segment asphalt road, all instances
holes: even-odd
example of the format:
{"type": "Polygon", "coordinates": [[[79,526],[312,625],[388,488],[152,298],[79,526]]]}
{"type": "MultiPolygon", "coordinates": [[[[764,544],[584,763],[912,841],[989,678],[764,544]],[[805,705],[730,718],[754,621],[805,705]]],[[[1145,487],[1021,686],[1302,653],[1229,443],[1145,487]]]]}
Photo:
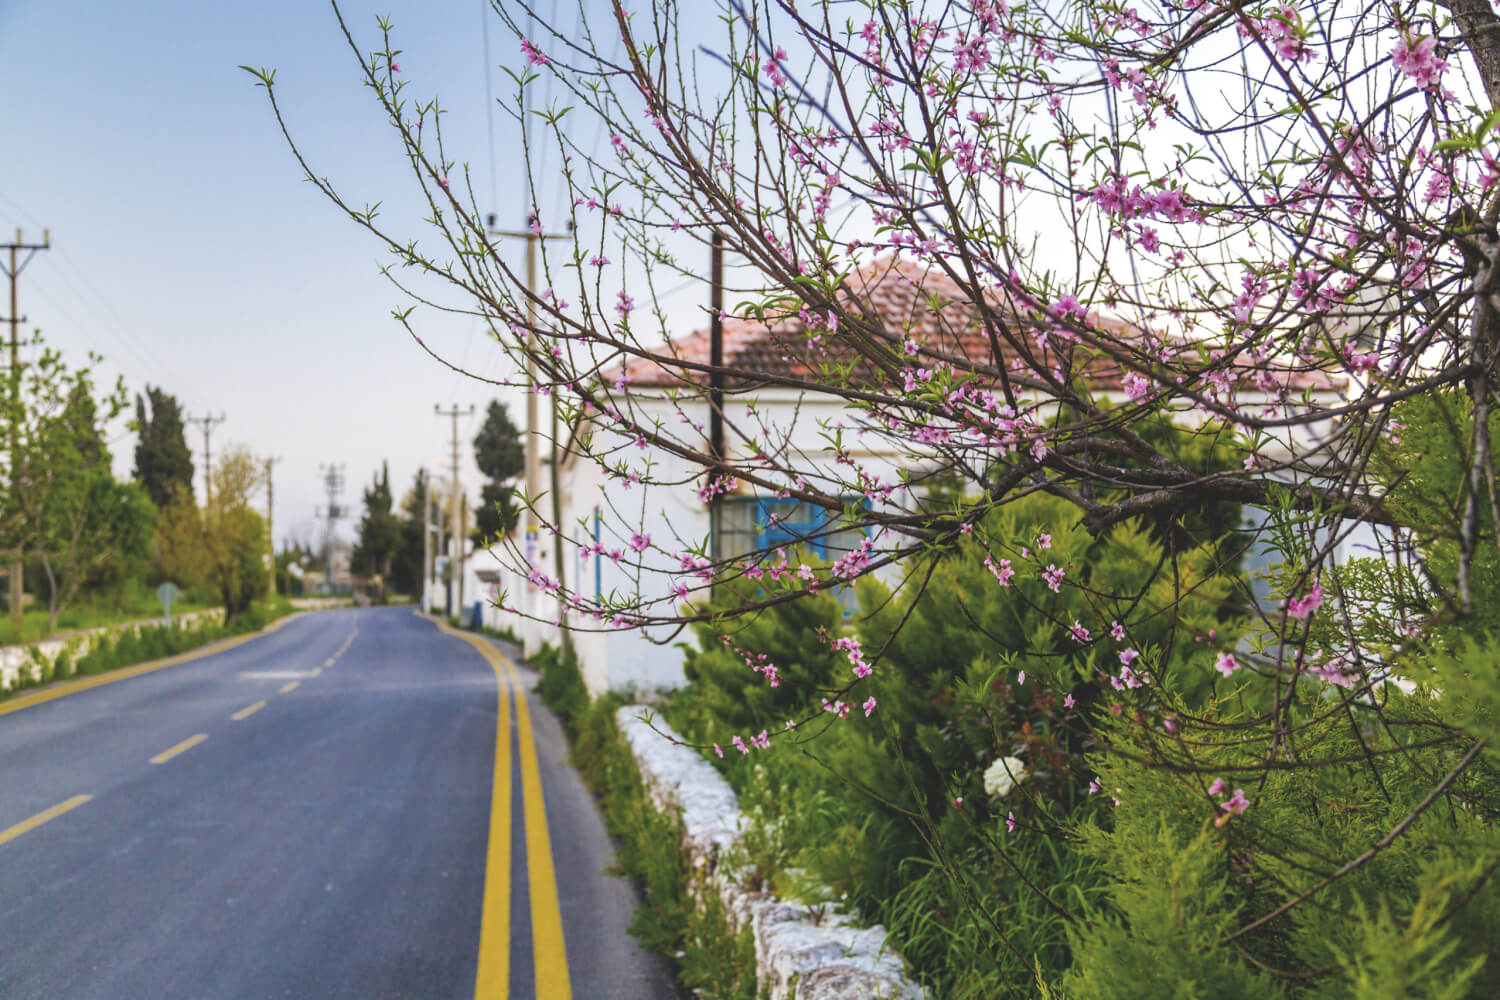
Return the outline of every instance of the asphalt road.
{"type": "Polygon", "coordinates": [[[594,805],[567,761],[557,722],[529,695],[531,677],[511,670],[492,643],[449,634],[404,608],[320,612],[295,618],[273,633],[203,658],[14,710],[0,701],[0,904],[0,998],[7,1000],[122,1000],[126,998],[564,998],[624,1000],[680,996],[666,961],[639,949],[626,932],[635,903],[631,887],[605,872],[613,854],[594,805]]]}

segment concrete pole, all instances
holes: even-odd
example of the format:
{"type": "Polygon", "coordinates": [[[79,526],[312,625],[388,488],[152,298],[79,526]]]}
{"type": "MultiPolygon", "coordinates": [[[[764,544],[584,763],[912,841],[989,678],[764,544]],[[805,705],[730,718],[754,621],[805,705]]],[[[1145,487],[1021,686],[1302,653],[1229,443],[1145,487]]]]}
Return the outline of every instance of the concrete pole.
{"type": "Polygon", "coordinates": [[[430,473],[424,476],[423,518],[423,555],[420,576],[419,608],[425,613],[430,610],[429,592],[432,573],[432,477],[430,473]]]}

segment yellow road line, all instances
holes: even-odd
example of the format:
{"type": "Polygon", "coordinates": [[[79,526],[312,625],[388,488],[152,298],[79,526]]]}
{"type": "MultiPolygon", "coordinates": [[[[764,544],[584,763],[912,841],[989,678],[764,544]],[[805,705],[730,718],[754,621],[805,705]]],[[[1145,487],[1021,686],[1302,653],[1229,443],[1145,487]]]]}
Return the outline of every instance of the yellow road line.
{"type": "Polygon", "coordinates": [[[272,633],[299,615],[293,614],[272,623],[259,632],[240,636],[168,658],[121,669],[83,679],[51,686],[29,694],[15,696],[0,702],[0,716],[50,701],[70,694],[127,679],[229,650],[252,640],[272,633]]]}
{"type": "Polygon", "coordinates": [[[301,682],[297,680],[294,680],[287,683],[280,688],[279,693],[286,694],[296,689],[301,682]]]}
{"type": "MultiPolygon", "coordinates": [[[[520,747],[530,900],[534,966],[538,1000],[571,1000],[571,988],[567,969],[565,944],[560,915],[560,909],[538,761],[524,692],[518,692],[516,698],[517,726],[520,747]]],[[[514,684],[514,671],[508,661],[503,661],[514,684]]]]}
{"type": "Polygon", "coordinates": [[[4,844],[41,825],[89,801],[92,796],[85,794],[81,794],[73,797],[9,828],[0,832],[0,844],[4,844]]]}
{"type": "Polygon", "coordinates": [[[475,1000],[504,1000],[509,996],[511,827],[512,775],[510,710],[510,691],[497,669],[497,723],[489,838],[487,852],[475,1000]]]}
{"type": "Polygon", "coordinates": [[[265,707],[267,701],[261,700],[238,711],[231,716],[232,721],[240,721],[244,719],[265,707]]]}
{"type": "Polygon", "coordinates": [[[207,734],[196,734],[149,759],[151,764],[162,764],[194,747],[208,739],[207,734]]]}
{"type": "MultiPolygon", "coordinates": [[[[490,908],[489,875],[498,865],[508,872],[510,851],[508,805],[510,800],[509,713],[504,701],[513,692],[520,756],[534,970],[538,1000],[571,1000],[571,985],[566,962],[566,951],[540,771],[526,699],[512,663],[485,640],[459,632],[438,620],[440,629],[467,641],[484,655],[496,673],[501,693],[502,744],[497,744],[497,787],[492,803],[490,856],[487,865],[486,896],[481,930],[480,969],[483,974],[487,963],[504,954],[508,963],[508,916],[505,936],[493,939],[489,928],[501,916],[490,908]],[[506,786],[501,800],[498,779],[501,762],[498,755],[500,745],[505,747],[506,786]],[[505,838],[504,851],[497,859],[495,837],[503,829],[505,838]],[[497,809],[502,801],[506,804],[505,822],[498,824],[497,809]]],[[[505,992],[486,992],[487,980],[481,975],[476,988],[476,1000],[507,996],[505,992]]],[[[508,892],[502,910],[508,913],[508,892]]]]}

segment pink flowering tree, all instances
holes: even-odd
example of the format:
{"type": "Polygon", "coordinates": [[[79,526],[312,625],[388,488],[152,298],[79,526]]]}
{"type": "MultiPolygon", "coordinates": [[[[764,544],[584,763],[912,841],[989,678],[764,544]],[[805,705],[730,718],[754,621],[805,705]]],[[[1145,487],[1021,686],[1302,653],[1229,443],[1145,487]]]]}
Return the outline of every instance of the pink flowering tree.
{"type": "MultiPolygon", "coordinates": [[[[994,532],[994,512],[1040,492],[1067,502],[1095,538],[1131,523],[1182,527],[1192,511],[1245,509],[1260,569],[1234,628],[1200,642],[1214,697],[1192,700],[1162,684],[1134,630],[1173,613],[1173,601],[1091,591],[1055,630],[1130,676],[1097,725],[1106,754],[1094,787],[1112,789],[1124,824],[1133,788],[1154,823],[1167,803],[1206,822],[1208,841],[1184,835],[1181,852],[1228,851],[1235,886],[1275,885],[1271,904],[1236,899],[1203,918],[1231,965],[1222,982],[1245,989],[1322,969],[1353,976],[1377,944],[1350,938],[1323,954],[1280,946],[1304,915],[1374,905],[1351,886],[1397,841],[1421,842],[1424,813],[1489,809],[1459,792],[1484,769],[1482,712],[1500,693],[1468,686],[1477,714],[1426,721],[1431,707],[1408,699],[1457,648],[1442,637],[1484,612],[1500,521],[1490,441],[1500,283],[1500,17],[1481,3],[1156,3],[898,5],[733,3],[704,38],[677,6],[585,6],[577,33],[518,3],[494,6],[513,34],[514,113],[529,171],[560,163],[566,210],[530,204],[527,225],[545,240],[537,286],[505,262],[461,165],[443,144],[438,104],[409,98],[387,24],[369,53],[347,35],[430,213],[421,240],[345,199],[288,138],[309,180],[391,252],[391,278],[422,300],[483,316],[526,387],[553,407],[551,446],[606,482],[603,536],[566,513],[557,483],[527,507],[555,538],[556,562],[533,566],[519,544],[503,552],[549,600],[516,608],[577,630],[645,629],[658,636],[713,615],[718,622],[878,576],[911,597],[958,547],[978,546],[995,589],[1038,580],[1052,594],[1079,584],[1035,539],[994,532]],[[650,527],[634,497],[708,506],[745,495],[796,503],[803,543],[822,543],[822,560],[774,541],[729,547],[712,537],[650,527]],[[1378,819],[1320,845],[1307,813],[1357,807],[1325,789],[1296,800],[1283,775],[1362,767],[1378,819]],[[714,244],[736,265],[717,317],[671,309],[663,290],[704,278],[714,244]],[[1418,411],[1443,454],[1441,475],[1408,447],[1418,411]],[[630,585],[595,594],[588,559],[620,567],[630,585]],[[771,418],[766,399],[780,395],[810,402],[795,425],[771,418]],[[709,606],[710,588],[747,579],[736,607],[709,606]],[[726,332],[722,358],[711,355],[707,330],[717,318],[726,332]],[[545,79],[565,97],[544,108],[531,99],[545,79]],[[609,139],[589,149],[579,120],[609,139]]],[[[852,725],[879,723],[868,685],[885,650],[827,636],[848,667],[842,684],[819,695],[852,725]]],[[[1155,941],[1128,920],[1085,923],[1079,955],[1155,941]]],[[[1455,877],[1438,913],[1487,885],[1494,863],[1455,877]]],[[[1164,530],[1156,577],[1182,588],[1202,583],[1177,574],[1173,530],[1164,530]]],[[[1036,669],[1032,676],[1065,690],[1102,680],[1036,669]]],[[[421,310],[398,316],[421,343],[421,310]]],[[[256,71],[282,121],[272,73],[256,71]]]]}

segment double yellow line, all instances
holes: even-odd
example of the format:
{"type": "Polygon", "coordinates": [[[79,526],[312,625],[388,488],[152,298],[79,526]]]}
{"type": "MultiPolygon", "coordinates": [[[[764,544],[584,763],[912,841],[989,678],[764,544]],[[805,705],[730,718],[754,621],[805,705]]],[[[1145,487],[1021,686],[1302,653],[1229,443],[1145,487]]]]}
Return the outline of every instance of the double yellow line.
{"type": "Polygon", "coordinates": [[[513,664],[484,639],[453,629],[443,622],[433,619],[440,629],[473,645],[488,661],[497,675],[498,699],[496,750],[475,1000],[505,1000],[509,994],[511,826],[512,771],[511,750],[511,703],[513,695],[519,741],[536,997],[540,1000],[571,1000],[571,989],[540,772],[526,698],[513,664]]]}

